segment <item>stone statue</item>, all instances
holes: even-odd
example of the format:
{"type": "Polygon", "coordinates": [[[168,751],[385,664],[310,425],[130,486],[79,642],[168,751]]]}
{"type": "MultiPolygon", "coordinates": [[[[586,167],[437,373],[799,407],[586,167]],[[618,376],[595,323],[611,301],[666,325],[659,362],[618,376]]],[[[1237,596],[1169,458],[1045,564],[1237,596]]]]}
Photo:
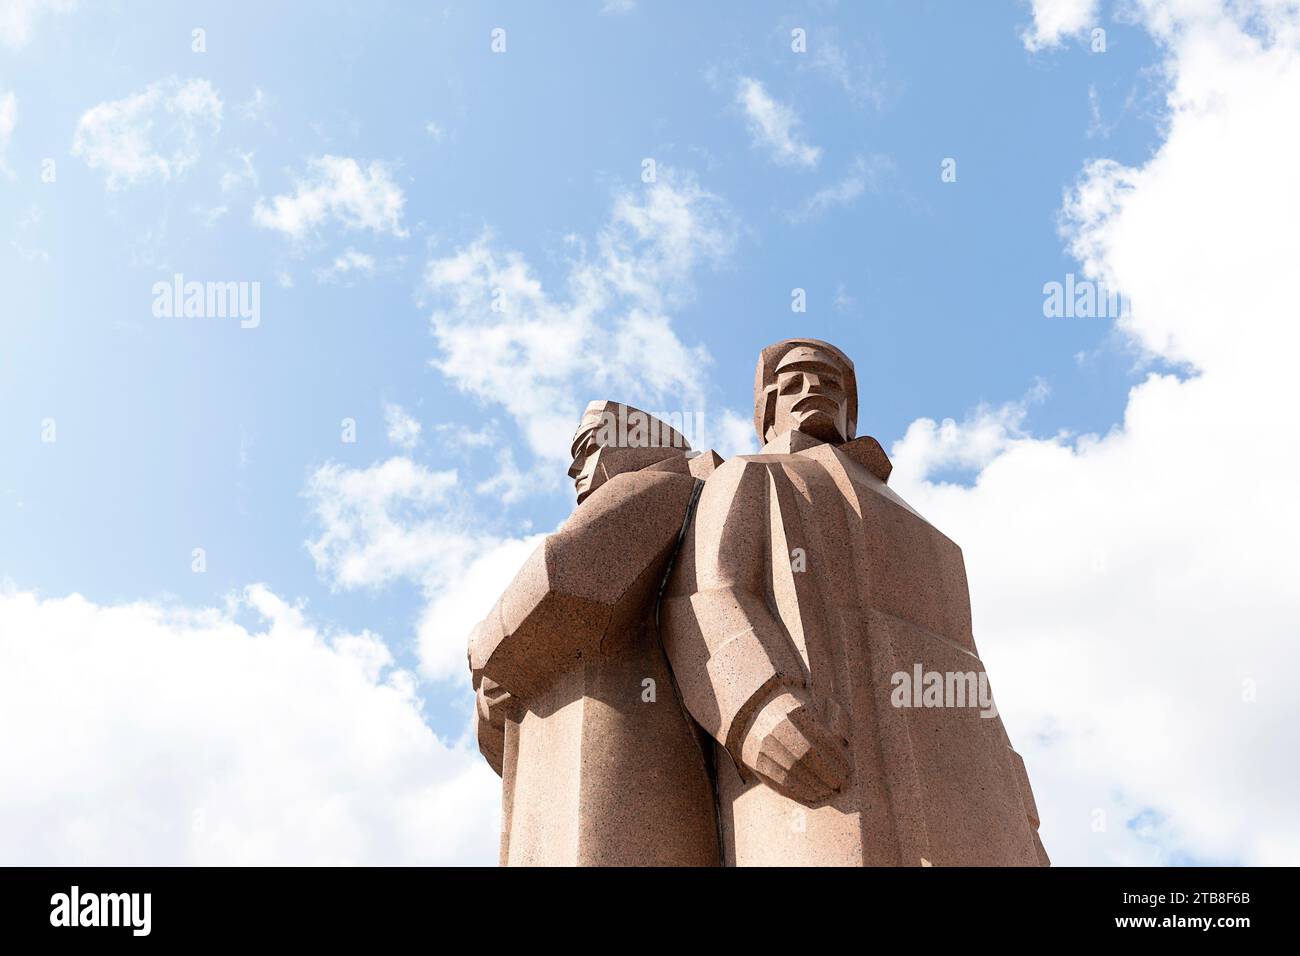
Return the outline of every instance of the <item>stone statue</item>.
{"type": "Polygon", "coordinates": [[[649,416],[608,402],[591,405],[575,439],[573,469],[580,505],[568,522],[539,549],[471,639],[470,664],[479,693],[480,748],[504,777],[502,863],[648,863],[754,865],[1047,865],[1029,780],[993,706],[971,631],[970,605],[961,551],[887,486],[892,464],[875,438],[855,436],[858,411],[855,368],[841,350],[817,339],[789,339],[762,350],[756,371],[754,417],[761,453],[722,460],[598,435],[592,422],[608,413],[649,416]],[[653,704],[641,703],[646,682],[657,690],[653,704]]]}
{"type": "Polygon", "coordinates": [[[688,458],[689,446],[677,431],[636,409],[609,401],[590,404],[575,435],[571,470],[580,506],[563,526],[543,542],[471,637],[469,659],[478,695],[478,733],[481,751],[503,779],[503,827],[500,858],[503,865],[719,865],[720,859],[710,743],[683,709],[658,638],[656,612],[659,595],[698,487],[721,460],[710,453],[688,458]]]}
{"type": "Polygon", "coordinates": [[[1046,865],[1029,782],[996,714],[966,706],[899,706],[896,674],[983,675],[971,631],[970,607],[961,551],[887,487],[891,464],[875,438],[854,438],[858,411],[855,366],[838,348],[817,340],[793,338],[762,350],[756,372],[754,422],[763,445],[759,454],[732,458],[708,478],[666,591],[662,611],[665,646],[688,710],[717,742],[716,771],[725,863],[732,865],[1046,865]]]}

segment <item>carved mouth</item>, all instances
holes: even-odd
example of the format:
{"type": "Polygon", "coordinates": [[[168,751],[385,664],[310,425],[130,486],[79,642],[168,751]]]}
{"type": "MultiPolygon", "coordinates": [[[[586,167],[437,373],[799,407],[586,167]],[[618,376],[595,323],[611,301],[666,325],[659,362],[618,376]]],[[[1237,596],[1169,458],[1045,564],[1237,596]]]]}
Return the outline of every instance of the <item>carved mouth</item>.
{"type": "Polygon", "coordinates": [[[792,406],[792,411],[799,414],[807,415],[819,412],[834,415],[838,410],[839,404],[829,396],[815,395],[802,398],[792,406]]]}

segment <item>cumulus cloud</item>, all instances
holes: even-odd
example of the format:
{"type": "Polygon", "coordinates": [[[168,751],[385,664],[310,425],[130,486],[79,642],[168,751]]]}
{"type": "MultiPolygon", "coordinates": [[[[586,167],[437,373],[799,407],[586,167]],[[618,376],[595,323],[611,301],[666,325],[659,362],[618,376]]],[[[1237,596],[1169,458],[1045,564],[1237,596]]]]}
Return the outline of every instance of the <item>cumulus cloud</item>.
{"type": "Polygon", "coordinates": [[[1037,51],[1047,47],[1059,46],[1064,37],[1076,34],[1094,25],[1097,17],[1097,0],[1031,0],[1033,21],[1031,26],[1022,32],[1022,40],[1027,50],[1037,51]]]}
{"type": "Polygon", "coordinates": [[[1295,223],[1300,216],[1300,186],[1286,165],[1300,146],[1300,129],[1286,121],[1300,101],[1300,26],[1294,6],[1149,2],[1139,12],[1164,51],[1170,85],[1167,137],[1149,161],[1135,168],[1104,160],[1088,164],[1063,205],[1062,226],[1071,250],[1092,277],[1124,291],[1133,307],[1116,325],[1147,356],[1186,370],[1153,372],[1130,390],[1122,424],[1106,435],[1032,437],[1015,409],[981,410],[962,423],[916,422],[895,449],[895,486],[923,513],[961,544],[967,557],[977,637],[996,683],[1001,710],[1036,782],[1046,844],[1058,863],[1300,862],[1293,732],[1300,709],[1290,681],[1300,664],[1293,623],[1300,614],[1294,542],[1300,535],[1294,488],[1300,453],[1289,416],[1300,400],[1293,364],[1300,337],[1294,317],[1295,223]],[[955,464],[979,469],[970,487],[944,482],[936,473],[955,464]]]}
{"type": "Polygon", "coordinates": [[[741,76],[737,84],[736,101],[744,111],[755,146],[766,149],[773,161],[783,165],[798,165],[811,168],[820,160],[821,148],[804,142],[801,133],[801,122],[792,108],[775,100],[769,95],[761,82],[753,78],[741,76]]]}
{"type": "Polygon", "coordinates": [[[258,226],[279,231],[297,241],[328,221],[338,222],[348,229],[405,237],[407,233],[400,222],[406,197],[384,162],[373,161],[364,167],[354,158],[326,155],[309,160],[306,175],[295,181],[294,193],[274,196],[269,202],[260,197],[254,206],[253,219],[258,226]]]}
{"type": "Polygon", "coordinates": [[[669,313],[689,301],[697,268],[724,260],[734,247],[736,227],[725,205],[690,176],[660,166],[657,182],[616,195],[609,220],[590,248],[574,238],[561,289],[547,289],[528,262],[517,252],[499,248],[490,232],[452,254],[427,263],[425,284],[435,303],[431,322],[440,353],[433,363],[463,391],[502,406],[515,418],[533,453],[554,463],[566,461],[573,430],[585,403],[597,397],[615,397],[646,407],[662,407],[663,399],[684,404],[683,412],[702,409],[706,398],[702,372],[709,359],[704,349],[681,341],[669,313]]]}
{"type": "Polygon", "coordinates": [[[12,865],[124,865],[449,864],[494,862],[500,785],[468,741],[445,743],[424,723],[412,673],[397,667],[384,643],[373,634],[326,633],[298,607],[255,585],[222,608],[190,609],[146,603],[100,605],[80,597],[48,598],[10,588],[0,594],[0,723],[23,732],[0,734],[0,840],[12,865]]]}
{"type": "Polygon", "coordinates": [[[157,178],[165,181],[181,177],[199,160],[205,146],[214,137],[221,124],[224,103],[208,80],[170,77],[126,98],[97,104],[82,115],[75,130],[72,151],[91,168],[103,171],[109,188],[116,189],[157,178]]]}
{"type": "Polygon", "coordinates": [[[0,6],[0,42],[12,50],[20,50],[31,41],[36,24],[48,13],[63,13],[73,9],[76,4],[75,0],[5,0],[0,6]]]}

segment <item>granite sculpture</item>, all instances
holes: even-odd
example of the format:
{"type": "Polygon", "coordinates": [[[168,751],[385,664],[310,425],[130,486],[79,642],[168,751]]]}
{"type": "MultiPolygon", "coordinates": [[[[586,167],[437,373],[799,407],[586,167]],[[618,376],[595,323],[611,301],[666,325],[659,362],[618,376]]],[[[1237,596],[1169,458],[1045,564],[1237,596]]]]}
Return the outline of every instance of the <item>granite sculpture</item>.
{"type": "Polygon", "coordinates": [[[755,377],[754,422],[762,449],[724,462],[714,454],[694,455],[670,428],[667,442],[649,446],[644,431],[601,427],[601,421],[650,423],[649,415],[616,403],[592,403],[574,440],[572,470],[580,503],[568,522],[540,547],[471,638],[470,665],[479,697],[479,747],[503,778],[502,864],[839,865],[862,866],[1048,865],[1027,773],[992,704],[973,632],[962,551],[887,486],[892,464],[876,439],[857,435],[856,367],[840,349],[817,339],[790,339],[761,350],[755,377]]]}

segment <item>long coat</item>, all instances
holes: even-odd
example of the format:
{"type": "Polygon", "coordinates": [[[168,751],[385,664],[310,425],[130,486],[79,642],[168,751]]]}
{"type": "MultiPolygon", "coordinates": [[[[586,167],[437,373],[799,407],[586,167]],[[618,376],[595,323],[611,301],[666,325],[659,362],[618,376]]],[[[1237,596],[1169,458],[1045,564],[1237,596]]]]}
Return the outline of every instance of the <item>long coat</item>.
{"type": "Polygon", "coordinates": [[[669,582],[662,608],[666,649],[690,714],[715,738],[724,859],[727,864],[932,865],[1047,865],[1028,779],[998,717],[983,716],[977,707],[896,707],[895,674],[916,672],[983,673],[971,630],[970,604],[961,550],[886,486],[890,465],[875,439],[862,438],[834,447],[793,431],[774,440],[758,455],[733,457],[709,478],[669,582]],[[791,688],[810,699],[819,719],[848,743],[851,772],[843,789],[822,805],[804,806],[765,783],[741,763],[742,741],[755,710],[779,688],[791,688]]]}
{"type": "Polygon", "coordinates": [[[699,480],[718,459],[710,455],[688,461],[679,457],[639,471],[617,475],[600,486],[531,557],[470,640],[470,666],[481,697],[480,739],[493,740],[490,724],[504,724],[504,745],[489,743],[482,749],[503,775],[502,865],[720,865],[720,855],[712,773],[711,741],[698,729],[678,697],[656,629],[656,604],[699,480]]]}

